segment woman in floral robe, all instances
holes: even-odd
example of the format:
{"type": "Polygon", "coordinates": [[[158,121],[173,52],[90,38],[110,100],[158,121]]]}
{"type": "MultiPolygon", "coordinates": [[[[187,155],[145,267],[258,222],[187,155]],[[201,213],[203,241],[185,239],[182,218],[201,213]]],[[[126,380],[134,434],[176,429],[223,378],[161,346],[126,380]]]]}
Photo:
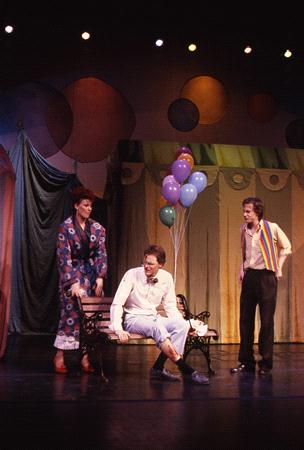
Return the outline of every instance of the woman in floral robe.
{"type": "MultiPolygon", "coordinates": [[[[105,245],[105,229],[97,222],[90,219],[94,195],[90,190],[78,186],[74,191],[74,203],[75,213],[60,225],[57,244],[57,253],[59,273],[60,319],[56,338],[54,344],[57,350],[54,360],[54,368],[57,373],[67,373],[67,368],[64,363],[64,350],[74,350],[79,348],[80,321],[77,297],[86,296],[102,296],[103,282],[107,269],[107,257],[105,245]]],[[[86,353],[82,358],[82,369],[86,372],[92,372],[86,353]]]]}

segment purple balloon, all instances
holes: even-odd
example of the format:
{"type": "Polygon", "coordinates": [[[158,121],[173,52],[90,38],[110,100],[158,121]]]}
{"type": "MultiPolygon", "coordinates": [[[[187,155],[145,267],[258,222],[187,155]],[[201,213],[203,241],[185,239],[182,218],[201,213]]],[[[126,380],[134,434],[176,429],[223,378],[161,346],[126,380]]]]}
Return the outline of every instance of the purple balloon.
{"type": "Polygon", "coordinates": [[[171,170],[173,175],[178,182],[181,183],[188,177],[191,171],[191,168],[189,163],[185,160],[176,160],[172,163],[171,170]]]}
{"type": "Polygon", "coordinates": [[[163,187],[166,183],[171,182],[176,182],[176,180],[173,175],[169,175],[165,176],[162,182],[163,187]]]}
{"type": "Polygon", "coordinates": [[[196,188],[193,184],[187,183],[182,186],[180,190],[180,202],[184,207],[188,207],[191,206],[197,197],[198,193],[196,188]]]}
{"type": "Polygon", "coordinates": [[[171,204],[175,204],[178,202],[180,195],[180,187],[177,181],[168,181],[162,188],[162,194],[165,199],[171,204]]]}
{"type": "Polygon", "coordinates": [[[198,193],[202,192],[206,187],[208,183],[206,175],[202,172],[196,171],[198,172],[193,172],[190,176],[188,181],[197,188],[198,193]]]}
{"type": "Polygon", "coordinates": [[[193,155],[192,150],[187,147],[182,147],[184,146],[180,147],[179,147],[176,152],[176,157],[177,159],[179,155],[180,156],[183,153],[187,153],[191,155],[193,155]]]}

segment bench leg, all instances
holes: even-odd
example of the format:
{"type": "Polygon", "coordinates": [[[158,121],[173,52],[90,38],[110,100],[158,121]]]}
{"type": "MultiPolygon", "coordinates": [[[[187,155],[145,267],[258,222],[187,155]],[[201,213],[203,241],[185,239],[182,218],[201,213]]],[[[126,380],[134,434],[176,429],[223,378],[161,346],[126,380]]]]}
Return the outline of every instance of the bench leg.
{"type": "Polygon", "coordinates": [[[204,355],[207,363],[208,369],[209,374],[214,375],[216,373],[214,369],[211,366],[211,361],[209,348],[209,344],[203,349],[204,348],[200,348],[201,351],[204,355]]]}
{"type": "Polygon", "coordinates": [[[87,353],[90,364],[93,366],[94,370],[99,372],[101,378],[101,382],[106,383],[108,383],[108,379],[105,375],[103,371],[103,363],[102,358],[101,343],[99,342],[93,342],[95,343],[85,344],[82,347],[82,354],[87,353]]]}
{"type": "Polygon", "coordinates": [[[208,373],[213,375],[217,372],[211,367],[210,348],[210,337],[207,338],[207,339],[190,337],[186,342],[184,355],[183,356],[184,360],[187,360],[186,359],[189,354],[193,349],[197,349],[201,351],[203,354],[206,360],[208,369],[208,373]]]}
{"type": "Polygon", "coordinates": [[[97,363],[100,376],[100,379],[102,383],[108,383],[109,381],[107,377],[105,375],[103,369],[103,362],[102,353],[101,344],[98,345],[98,350],[95,350],[95,355],[97,352],[97,359],[98,363],[97,363]]]}

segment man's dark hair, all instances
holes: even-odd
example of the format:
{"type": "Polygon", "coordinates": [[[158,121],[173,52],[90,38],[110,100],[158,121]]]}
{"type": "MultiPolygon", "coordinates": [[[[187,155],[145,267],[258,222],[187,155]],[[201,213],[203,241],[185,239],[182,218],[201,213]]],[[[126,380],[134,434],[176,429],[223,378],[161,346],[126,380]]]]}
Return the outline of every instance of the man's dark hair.
{"type": "Polygon", "coordinates": [[[166,255],[165,251],[161,246],[153,244],[154,245],[149,245],[149,246],[144,252],[144,256],[150,255],[154,255],[156,258],[158,263],[164,265],[166,261],[166,255]]]}
{"type": "Polygon", "coordinates": [[[248,204],[252,204],[253,205],[253,209],[260,221],[263,217],[264,213],[264,205],[261,199],[256,197],[248,197],[243,200],[242,205],[243,207],[248,204]]]}

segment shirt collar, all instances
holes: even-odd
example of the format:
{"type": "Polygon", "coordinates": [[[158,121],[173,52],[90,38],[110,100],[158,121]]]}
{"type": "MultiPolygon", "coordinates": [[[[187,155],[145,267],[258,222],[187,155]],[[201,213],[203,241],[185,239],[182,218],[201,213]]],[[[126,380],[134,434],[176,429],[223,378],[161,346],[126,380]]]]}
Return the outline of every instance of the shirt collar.
{"type": "MultiPolygon", "coordinates": [[[[258,225],[257,229],[255,233],[259,233],[261,231],[263,223],[263,219],[261,219],[258,224],[258,225]]],[[[253,235],[252,230],[250,227],[249,229],[247,224],[245,224],[245,228],[246,232],[250,234],[251,235],[253,235]]]]}

